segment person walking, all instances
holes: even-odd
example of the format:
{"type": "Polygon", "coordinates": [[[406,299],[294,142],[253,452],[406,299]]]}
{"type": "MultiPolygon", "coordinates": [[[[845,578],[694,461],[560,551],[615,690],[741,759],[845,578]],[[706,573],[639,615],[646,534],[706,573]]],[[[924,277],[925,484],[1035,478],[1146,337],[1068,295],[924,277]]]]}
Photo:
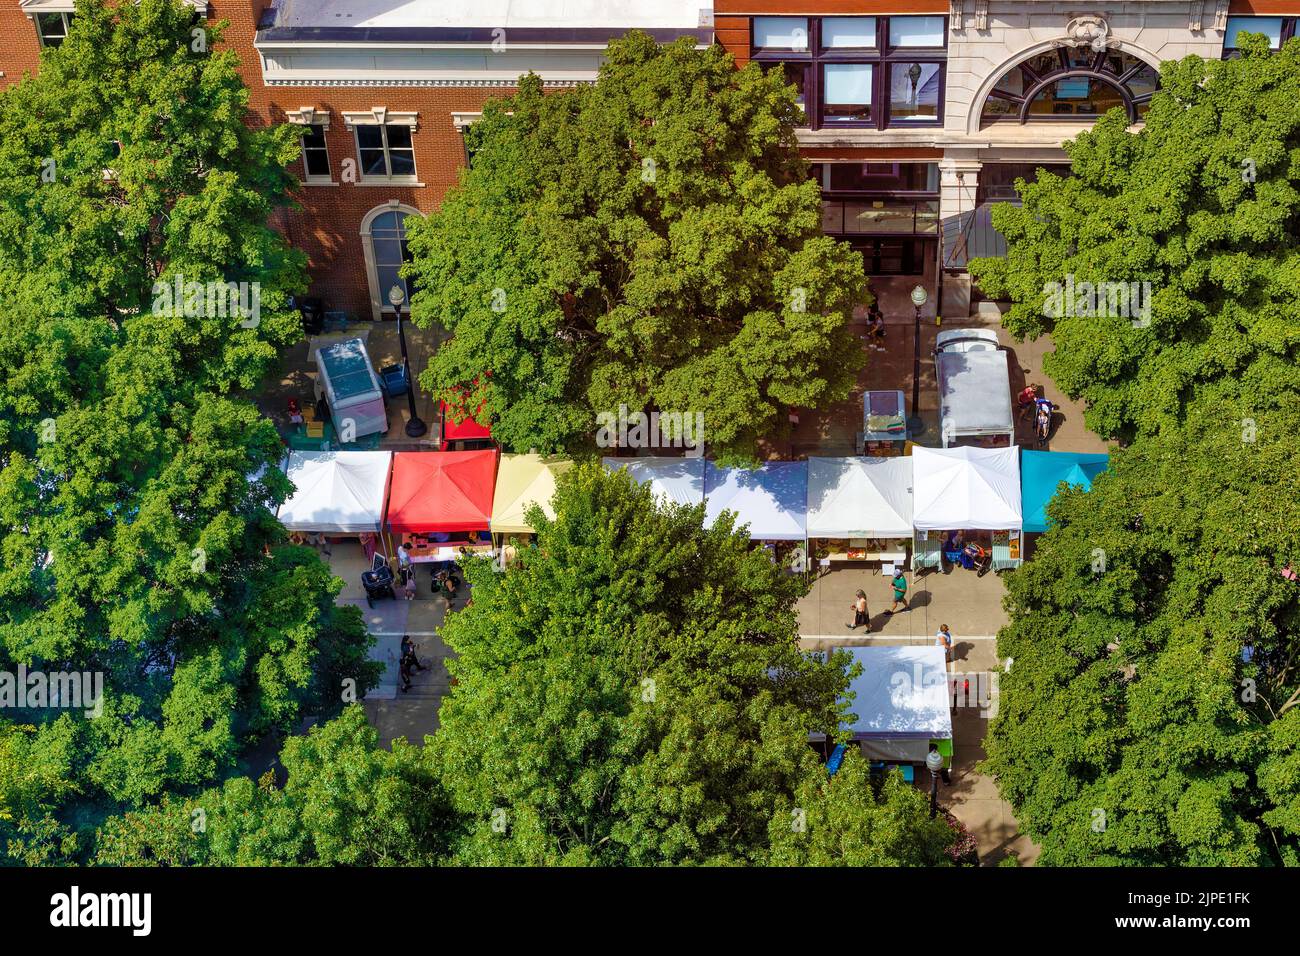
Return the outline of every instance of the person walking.
{"type": "Polygon", "coordinates": [[[401,644],[401,660],[404,662],[409,662],[410,668],[417,671],[429,669],[428,666],[420,663],[416,654],[416,647],[410,635],[404,635],[401,644]]]}
{"type": "Polygon", "coordinates": [[[955,640],[949,629],[949,625],[943,623],[936,635],[935,645],[944,649],[945,655],[945,662],[950,664],[953,660],[953,652],[955,644],[955,640]]]}
{"type": "Polygon", "coordinates": [[[400,572],[403,578],[403,591],[405,599],[409,601],[415,599],[417,588],[417,581],[415,572],[413,568],[408,566],[400,572]]]}
{"type": "Polygon", "coordinates": [[[858,626],[865,626],[867,631],[870,632],[870,623],[866,593],[860,589],[856,592],[855,600],[850,606],[854,613],[854,623],[845,625],[851,630],[855,630],[858,626]]]}
{"type": "Polygon", "coordinates": [[[891,582],[893,593],[893,602],[890,607],[885,613],[891,616],[901,601],[904,609],[910,611],[910,606],[906,597],[908,585],[903,569],[899,568],[895,572],[891,582]]]}
{"type": "Polygon", "coordinates": [[[885,340],[886,330],[883,315],[877,303],[873,303],[868,310],[868,342],[870,347],[878,351],[885,351],[885,340]]]}

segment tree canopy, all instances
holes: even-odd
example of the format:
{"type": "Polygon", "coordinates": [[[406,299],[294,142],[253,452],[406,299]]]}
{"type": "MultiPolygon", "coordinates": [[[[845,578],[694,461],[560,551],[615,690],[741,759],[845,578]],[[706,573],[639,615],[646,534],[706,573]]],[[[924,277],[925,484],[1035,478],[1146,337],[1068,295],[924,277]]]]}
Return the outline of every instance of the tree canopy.
{"type": "Polygon", "coordinates": [[[358,696],[376,679],[360,615],[333,604],[339,585],[312,551],[286,545],[273,510],[289,489],[276,464],[284,448],[274,428],[236,389],[258,384],[282,348],[303,334],[286,296],[306,283],[302,260],[266,222],[272,209],[289,201],[285,165],[296,149],[291,131],[248,127],[245,91],[232,53],[214,51],[221,36],[176,0],[146,0],[121,5],[81,4],[66,42],[42,55],[41,70],[0,94],[0,462],[0,670],[103,674],[102,713],[31,706],[0,722],[0,845],[9,858],[31,863],[75,858],[87,848],[83,836],[105,815],[208,784],[233,771],[249,742],[296,728],[304,714],[341,710],[344,674],[355,680],[358,696]],[[246,281],[260,288],[260,315],[157,307],[155,283],[168,286],[246,281]]]}
{"type": "Polygon", "coordinates": [[[820,233],[820,189],[798,152],[794,133],[800,117],[793,89],[753,64],[739,70],[719,47],[697,50],[690,38],[662,47],[640,32],[612,42],[595,85],[544,94],[537,76],[522,77],[517,95],[490,103],[466,135],[473,162],[437,212],[409,225],[414,277],[413,319],[424,326],[439,322],[451,333],[422,376],[422,383],[437,394],[490,420],[496,436],[509,450],[590,450],[597,438],[597,414],[652,410],[703,415],[706,440],[720,455],[751,456],[759,436],[773,437],[786,427],[786,406],[815,407],[848,396],[864,353],[847,328],[855,304],[869,303],[860,255],[820,233]]]}
{"type": "Polygon", "coordinates": [[[1044,370],[1062,390],[1087,401],[1086,421],[1096,433],[1128,439],[1179,424],[1201,394],[1226,402],[1244,395],[1261,404],[1300,391],[1300,253],[1300,41],[1271,53],[1262,37],[1246,36],[1240,58],[1207,62],[1194,55],[1162,65],[1160,85],[1139,132],[1130,132],[1123,110],[1114,110],[1066,146],[1074,174],[1067,178],[1041,172],[1034,184],[1020,186],[1024,205],[998,204],[993,223],[1009,242],[1006,258],[973,260],[969,268],[986,294],[1013,302],[1004,324],[1019,337],[1051,333],[1056,350],[1044,359],[1044,370]],[[1077,291],[1082,283],[1150,282],[1149,315],[1098,314],[1091,308],[1050,309],[1049,288],[1067,283],[1077,291]]]}
{"type": "Polygon", "coordinates": [[[1295,634],[1300,626],[1300,588],[1282,572],[1300,566],[1300,526],[1295,519],[1300,490],[1295,437],[1300,427],[1300,398],[1290,396],[1285,408],[1251,415],[1190,414],[1187,422],[1117,453],[1089,492],[1064,490],[1048,508],[1055,526],[1041,538],[1032,560],[1008,578],[1009,624],[999,636],[999,653],[1013,661],[1001,680],[999,710],[986,739],[988,762],[1024,831],[1043,847],[1043,864],[1246,865],[1300,862],[1300,680],[1295,634]]]}
{"type": "Polygon", "coordinates": [[[833,784],[806,739],[812,729],[839,735],[849,677],[847,654],[815,659],[799,651],[793,604],[803,586],[725,520],[704,531],[701,509],[662,504],[625,475],[586,465],[561,477],[553,522],[533,508],[538,546],[524,552],[519,566],[501,574],[474,567],[474,604],[449,618],[442,637],[458,655],[448,665],[458,683],[441,708],[439,733],[431,740],[447,791],[468,832],[456,859],[475,864],[600,865],[941,862],[952,835],[945,822],[927,820],[923,794],[889,790],[879,799],[860,763],[848,762],[833,784]]]}

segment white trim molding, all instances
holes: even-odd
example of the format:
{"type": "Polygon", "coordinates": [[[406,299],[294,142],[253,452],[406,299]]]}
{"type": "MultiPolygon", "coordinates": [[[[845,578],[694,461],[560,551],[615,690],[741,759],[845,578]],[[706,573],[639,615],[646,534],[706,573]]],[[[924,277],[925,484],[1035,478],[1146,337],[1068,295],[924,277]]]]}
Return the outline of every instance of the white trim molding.
{"type": "Polygon", "coordinates": [[[413,130],[418,129],[418,112],[390,112],[387,107],[377,106],[367,111],[343,111],[342,115],[347,129],[351,130],[360,125],[383,125],[410,126],[413,130]]]}
{"type": "Polygon", "coordinates": [[[462,132],[471,125],[482,117],[482,112],[452,112],[451,115],[453,126],[458,132],[462,132]]]}
{"type": "Polygon", "coordinates": [[[329,109],[319,110],[315,107],[303,106],[293,110],[285,110],[286,122],[297,125],[320,126],[327,132],[330,127],[330,113],[329,109]]]}

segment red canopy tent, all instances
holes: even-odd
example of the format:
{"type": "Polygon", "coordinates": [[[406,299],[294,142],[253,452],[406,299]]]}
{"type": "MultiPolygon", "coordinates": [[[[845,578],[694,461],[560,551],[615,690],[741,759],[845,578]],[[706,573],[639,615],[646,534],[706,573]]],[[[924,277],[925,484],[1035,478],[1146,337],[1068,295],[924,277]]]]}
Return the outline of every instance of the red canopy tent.
{"type": "Polygon", "coordinates": [[[443,418],[443,429],[442,436],[443,442],[469,440],[487,439],[491,437],[491,432],[489,427],[479,424],[474,418],[466,416],[463,408],[452,409],[444,402],[440,401],[440,408],[443,418]],[[453,412],[457,415],[464,416],[459,423],[454,421],[453,412]]]}
{"type": "Polygon", "coordinates": [[[494,491],[497,452],[493,450],[456,452],[398,452],[393,455],[386,525],[392,533],[409,533],[485,531],[489,530],[494,491]]]}

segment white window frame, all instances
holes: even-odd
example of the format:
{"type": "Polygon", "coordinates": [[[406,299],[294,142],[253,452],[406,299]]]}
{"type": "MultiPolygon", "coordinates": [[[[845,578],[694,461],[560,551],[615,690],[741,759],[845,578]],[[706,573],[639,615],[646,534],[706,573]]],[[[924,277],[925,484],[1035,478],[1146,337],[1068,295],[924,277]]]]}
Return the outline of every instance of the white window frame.
{"type": "MultiPolygon", "coordinates": [[[[304,136],[308,129],[319,129],[322,134],[328,132],[330,124],[330,114],[328,110],[318,111],[315,107],[304,106],[295,111],[286,112],[286,117],[289,123],[302,127],[304,136]]],[[[333,165],[329,153],[328,140],[326,140],[325,150],[328,173],[324,175],[312,174],[309,170],[306,159],[307,147],[304,139],[300,138],[302,150],[301,160],[303,169],[303,182],[312,185],[335,185],[333,177],[333,165]]]]}
{"type": "Polygon", "coordinates": [[[418,128],[418,112],[392,112],[383,107],[375,107],[366,112],[343,112],[346,128],[352,132],[357,163],[357,185],[391,184],[424,185],[418,181],[418,166],[415,157],[415,146],[414,135],[418,128]],[[361,161],[361,147],[357,128],[364,126],[379,126],[382,130],[383,147],[386,170],[392,170],[390,147],[388,143],[387,126],[408,126],[412,135],[412,165],[416,167],[411,175],[367,174],[361,161]]]}
{"type": "MultiPolygon", "coordinates": [[[[375,219],[384,213],[400,212],[406,215],[423,218],[424,214],[414,207],[392,198],[386,202],[370,210],[362,219],[360,231],[373,321],[383,321],[385,310],[391,315],[391,305],[387,300],[388,289],[380,289],[371,227],[375,219]]],[[[405,301],[403,308],[409,317],[410,303],[405,301]]]]}
{"type": "Polygon", "coordinates": [[[39,43],[42,49],[55,48],[66,40],[71,24],[73,10],[66,10],[37,9],[30,14],[37,33],[39,43]],[[59,43],[52,46],[47,42],[47,38],[41,26],[41,16],[52,15],[61,17],[64,33],[58,37],[59,43]]]}

